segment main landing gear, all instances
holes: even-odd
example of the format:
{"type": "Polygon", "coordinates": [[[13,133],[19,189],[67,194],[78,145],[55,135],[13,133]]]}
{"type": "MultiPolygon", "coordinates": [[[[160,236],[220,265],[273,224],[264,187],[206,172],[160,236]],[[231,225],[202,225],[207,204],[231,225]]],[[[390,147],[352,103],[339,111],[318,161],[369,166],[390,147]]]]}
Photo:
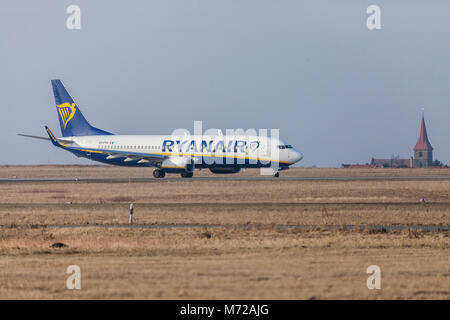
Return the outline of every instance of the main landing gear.
{"type": "Polygon", "coordinates": [[[191,172],[183,172],[182,174],[181,172],[181,177],[184,178],[189,178],[193,177],[193,173],[191,172]]]}
{"type": "Polygon", "coordinates": [[[165,176],[165,172],[163,170],[159,169],[155,169],[153,172],[153,176],[156,178],[164,178],[165,176]]]}
{"type": "MultiPolygon", "coordinates": [[[[154,177],[157,178],[164,178],[166,174],[162,169],[154,169],[153,174],[154,177]]],[[[189,178],[193,177],[193,172],[182,172],[181,175],[182,178],[189,178]]]]}
{"type": "Polygon", "coordinates": [[[273,177],[276,178],[280,177],[279,176],[279,172],[275,172],[277,173],[274,173],[273,177]]]}

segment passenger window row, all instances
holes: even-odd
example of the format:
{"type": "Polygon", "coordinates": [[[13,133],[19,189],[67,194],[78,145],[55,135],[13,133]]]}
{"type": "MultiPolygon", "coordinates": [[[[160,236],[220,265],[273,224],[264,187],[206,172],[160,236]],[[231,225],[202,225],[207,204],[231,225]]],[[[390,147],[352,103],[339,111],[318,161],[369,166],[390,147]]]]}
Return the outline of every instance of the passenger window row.
{"type": "Polygon", "coordinates": [[[160,149],[160,146],[152,146],[148,145],[140,146],[130,146],[114,145],[100,146],[99,144],[98,148],[101,149],[101,148],[105,149],[124,150],[143,150],[141,149],[150,150],[155,150],[160,149]]]}

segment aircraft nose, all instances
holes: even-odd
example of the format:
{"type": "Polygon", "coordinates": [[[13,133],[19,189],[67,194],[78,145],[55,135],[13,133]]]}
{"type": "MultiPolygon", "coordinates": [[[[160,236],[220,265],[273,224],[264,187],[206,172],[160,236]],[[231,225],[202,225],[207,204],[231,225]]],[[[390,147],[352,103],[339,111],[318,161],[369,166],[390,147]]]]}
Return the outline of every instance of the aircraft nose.
{"type": "Polygon", "coordinates": [[[292,153],[293,153],[291,158],[293,161],[293,163],[295,163],[303,159],[303,154],[300,152],[296,150],[293,150],[292,153]]]}

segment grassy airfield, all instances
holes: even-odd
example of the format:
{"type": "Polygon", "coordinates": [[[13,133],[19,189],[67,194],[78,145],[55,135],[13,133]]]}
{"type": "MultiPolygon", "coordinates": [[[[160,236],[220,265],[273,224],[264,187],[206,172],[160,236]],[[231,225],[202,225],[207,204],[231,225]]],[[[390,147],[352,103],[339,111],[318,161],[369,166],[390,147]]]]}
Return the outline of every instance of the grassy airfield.
{"type": "MultiPolygon", "coordinates": [[[[438,176],[450,178],[450,169],[291,169],[281,173],[281,177],[386,177],[386,180],[329,181],[325,180],[303,181],[273,179],[263,180],[228,180],[204,170],[194,174],[200,177],[217,177],[217,181],[173,178],[136,183],[133,179],[151,176],[151,170],[98,166],[0,166],[0,178],[127,178],[129,182],[113,183],[58,182],[0,183],[0,298],[16,298],[37,299],[43,298],[146,299],[359,299],[450,299],[450,231],[425,231],[407,227],[437,227],[450,225],[450,180],[434,178],[438,176]],[[82,275],[81,290],[66,290],[66,267],[74,264],[80,266],[82,275]],[[379,265],[382,273],[381,290],[368,290],[366,268],[370,265],[379,265]],[[130,202],[135,203],[134,228],[128,228],[130,202]],[[412,180],[387,180],[392,177],[418,177],[412,180]],[[429,200],[425,205],[418,202],[423,196],[429,200]],[[51,247],[56,243],[65,244],[62,248],[51,247]]],[[[259,177],[259,170],[247,170],[231,177],[259,177]]]]}

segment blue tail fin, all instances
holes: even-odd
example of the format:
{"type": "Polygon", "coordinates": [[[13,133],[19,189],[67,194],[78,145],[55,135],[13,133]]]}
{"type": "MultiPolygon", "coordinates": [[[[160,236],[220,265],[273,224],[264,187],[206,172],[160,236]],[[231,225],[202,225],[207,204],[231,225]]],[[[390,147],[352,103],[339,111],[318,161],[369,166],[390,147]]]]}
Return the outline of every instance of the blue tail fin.
{"type": "Polygon", "coordinates": [[[57,109],[57,112],[61,128],[62,136],[77,136],[100,135],[109,135],[113,134],[91,126],[85,118],[60,80],[51,80],[57,109]]]}

